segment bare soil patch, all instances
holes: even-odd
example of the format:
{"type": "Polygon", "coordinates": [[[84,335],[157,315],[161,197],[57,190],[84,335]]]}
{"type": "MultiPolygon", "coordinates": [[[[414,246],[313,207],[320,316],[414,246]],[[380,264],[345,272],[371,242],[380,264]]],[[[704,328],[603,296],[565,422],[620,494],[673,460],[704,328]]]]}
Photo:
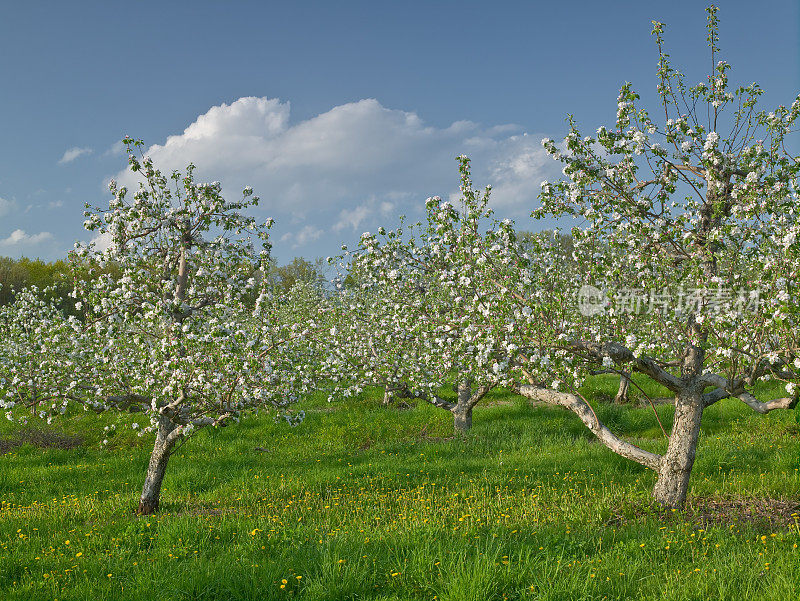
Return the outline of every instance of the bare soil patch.
{"type": "Polygon", "coordinates": [[[72,449],[81,446],[85,440],[81,437],[66,434],[56,431],[29,427],[18,431],[6,437],[0,438],[0,453],[4,453],[21,446],[27,444],[40,448],[72,449]]]}
{"type": "Polygon", "coordinates": [[[417,435],[415,436],[416,440],[421,441],[434,443],[438,443],[452,440],[456,438],[456,435],[454,435],[443,437],[433,436],[428,433],[428,428],[426,423],[421,429],[417,435]]]}
{"type": "MultiPolygon", "coordinates": [[[[485,403],[483,406],[486,407],[491,407],[512,406],[515,402],[511,400],[493,400],[485,403]]],[[[480,405],[477,406],[480,407],[480,405]]]]}
{"type": "Polygon", "coordinates": [[[751,526],[760,531],[793,531],[800,532],[800,500],[744,497],[726,497],[715,495],[711,496],[690,496],[683,510],[673,510],[655,505],[650,505],[632,508],[623,506],[613,509],[611,517],[605,522],[609,525],[622,525],[656,517],[664,523],[686,523],[701,529],[707,529],[711,527],[751,526]]]}

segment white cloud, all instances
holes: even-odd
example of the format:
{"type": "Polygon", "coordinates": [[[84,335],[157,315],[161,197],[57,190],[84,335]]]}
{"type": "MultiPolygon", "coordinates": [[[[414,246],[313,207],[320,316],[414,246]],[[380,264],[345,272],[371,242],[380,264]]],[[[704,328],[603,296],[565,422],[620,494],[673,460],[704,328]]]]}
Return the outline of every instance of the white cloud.
{"type": "Polygon", "coordinates": [[[324,232],[323,230],[311,225],[306,225],[297,232],[293,233],[289,232],[280,237],[280,242],[290,242],[293,249],[299,248],[319,239],[324,232]]]}
{"type": "MultiPolygon", "coordinates": [[[[368,229],[382,223],[390,226],[398,214],[420,217],[426,197],[458,190],[458,173],[455,157],[465,153],[473,159],[475,185],[493,184],[493,204],[511,216],[527,215],[534,206],[541,179],[552,179],[561,167],[544,153],[538,136],[523,135],[518,126],[499,124],[485,127],[469,121],[457,121],[446,127],[427,126],[416,113],[384,108],[377,100],[367,99],[335,107],[300,123],[290,123],[290,103],[268,98],[247,97],[209,109],[179,135],[169,136],[164,144],[152,145],[146,152],[164,173],[184,169],[190,161],[197,166],[197,179],[222,181],[226,195],[233,197],[247,184],[261,197],[262,215],[277,218],[277,238],[291,227],[295,232],[282,241],[298,245],[331,243],[336,248],[341,241],[321,234],[329,229],[343,234],[363,226],[368,229]]],[[[130,185],[136,181],[131,173],[122,171],[116,177],[121,184],[130,185]]]]}
{"type": "Polygon", "coordinates": [[[31,246],[34,246],[53,239],[53,235],[49,232],[41,232],[36,234],[30,235],[21,229],[16,229],[7,237],[0,240],[0,248],[5,249],[26,249],[31,246]]]}
{"type": "Polygon", "coordinates": [[[343,230],[348,227],[355,230],[363,223],[366,217],[372,213],[372,207],[366,204],[362,204],[352,209],[343,209],[339,214],[339,218],[337,222],[334,226],[334,230],[338,232],[343,230]]]}
{"type": "Polygon", "coordinates": [[[83,155],[87,155],[92,153],[94,151],[90,148],[86,147],[72,147],[65,151],[62,157],[58,162],[60,164],[65,164],[73,161],[83,155]]]}
{"type": "Polygon", "coordinates": [[[118,139],[118,141],[111,145],[103,154],[105,156],[120,156],[125,154],[126,148],[122,141],[118,139]]]}
{"type": "Polygon", "coordinates": [[[3,217],[9,214],[16,209],[16,204],[12,201],[0,197],[0,217],[3,217]]]}
{"type": "Polygon", "coordinates": [[[495,157],[490,161],[488,181],[492,184],[492,194],[493,206],[498,209],[513,209],[525,204],[532,210],[535,196],[540,189],[539,185],[543,179],[548,179],[544,175],[556,172],[560,167],[541,146],[539,140],[525,134],[511,137],[505,140],[495,157]]]}
{"type": "MultiPolygon", "coordinates": [[[[385,219],[390,217],[395,209],[397,200],[408,195],[396,194],[390,194],[393,200],[385,200],[379,203],[374,196],[368,201],[351,209],[342,209],[339,214],[336,222],[333,227],[334,231],[339,232],[346,230],[357,231],[362,224],[366,222],[369,218],[380,216],[385,219]]],[[[413,198],[403,198],[409,202],[413,202],[413,198]]]]}
{"type": "Polygon", "coordinates": [[[111,234],[107,232],[105,233],[98,233],[93,236],[90,240],[90,244],[94,244],[94,249],[98,252],[104,252],[110,247],[112,240],[111,234]]]}

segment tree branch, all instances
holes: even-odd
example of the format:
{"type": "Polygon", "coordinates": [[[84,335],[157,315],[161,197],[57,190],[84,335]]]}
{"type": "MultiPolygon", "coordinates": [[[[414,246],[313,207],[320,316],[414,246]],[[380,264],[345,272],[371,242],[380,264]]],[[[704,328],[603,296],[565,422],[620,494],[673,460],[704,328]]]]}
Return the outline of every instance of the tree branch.
{"type": "Polygon", "coordinates": [[[708,393],[703,393],[703,398],[704,406],[708,407],[709,406],[725,398],[729,398],[731,394],[722,388],[718,388],[708,393]]]}
{"type": "Polygon", "coordinates": [[[450,411],[452,411],[455,405],[441,398],[436,395],[430,395],[426,393],[421,392],[418,397],[427,402],[437,407],[450,411]]]}
{"type": "Polygon", "coordinates": [[[477,388],[474,392],[469,399],[468,404],[469,408],[474,408],[494,386],[485,385],[477,388]]]}
{"type": "Polygon", "coordinates": [[[151,408],[151,399],[141,395],[131,393],[123,395],[113,395],[105,397],[105,402],[119,410],[128,411],[132,413],[139,412],[145,412],[151,408]]]}
{"type": "Polygon", "coordinates": [[[630,363],[633,371],[643,373],[672,391],[677,392],[685,388],[685,385],[681,379],[663,369],[654,359],[647,357],[636,357],[632,351],[620,344],[614,342],[600,343],[579,340],[574,342],[570,345],[570,350],[588,352],[595,360],[602,361],[604,355],[619,363],[630,363]]]}
{"type": "Polygon", "coordinates": [[[701,378],[701,382],[716,386],[718,389],[704,395],[704,400],[709,399],[716,399],[706,403],[708,404],[727,397],[736,397],[749,406],[755,411],[759,413],[764,414],[776,409],[791,409],[798,403],[798,396],[773,399],[765,402],[761,402],[745,389],[741,381],[731,381],[717,374],[706,373],[701,378]]]}
{"type": "Polygon", "coordinates": [[[592,409],[585,401],[576,395],[568,393],[564,393],[531,385],[521,385],[518,389],[519,394],[527,398],[564,407],[574,412],[605,446],[614,452],[653,470],[658,470],[663,456],[646,451],[630,443],[619,438],[614,434],[601,422],[592,409]]]}

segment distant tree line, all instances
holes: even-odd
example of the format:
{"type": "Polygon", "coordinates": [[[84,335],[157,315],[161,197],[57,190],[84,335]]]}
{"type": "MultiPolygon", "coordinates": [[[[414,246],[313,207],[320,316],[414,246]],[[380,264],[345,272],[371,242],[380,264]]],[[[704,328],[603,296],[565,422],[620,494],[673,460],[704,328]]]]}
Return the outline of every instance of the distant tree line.
{"type": "MultiPolygon", "coordinates": [[[[47,290],[46,297],[54,301],[59,308],[69,314],[77,314],[74,305],[74,300],[68,296],[74,285],[72,271],[68,262],[60,259],[49,263],[40,259],[0,257],[0,306],[11,304],[20,290],[33,286],[41,290],[47,290]]],[[[265,276],[278,292],[288,292],[297,283],[311,284],[323,288],[326,282],[322,258],[312,262],[301,257],[296,257],[290,262],[282,266],[273,261],[265,276]]],[[[104,267],[81,271],[85,277],[93,277],[92,274],[109,273],[113,276],[118,270],[112,263],[104,267]]]]}
{"type": "Polygon", "coordinates": [[[298,283],[308,284],[323,288],[326,283],[325,266],[323,259],[316,259],[313,263],[301,257],[296,257],[289,263],[279,267],[275,262],[272,263],[266,276],[270,282],[270,284],[281,292],[287,293],[298,283]]]}
{"type": "Polygon", "coordinates": [[[37,259],[0,257],[0,305],[7,305],[13,301],[17,292],[24,288],[35,286],[40,289],[51,288],[50,296],[55,299],[66,299],[71,286],[71,278],[69,264],[63,260],[48,262],[37,259]]]}

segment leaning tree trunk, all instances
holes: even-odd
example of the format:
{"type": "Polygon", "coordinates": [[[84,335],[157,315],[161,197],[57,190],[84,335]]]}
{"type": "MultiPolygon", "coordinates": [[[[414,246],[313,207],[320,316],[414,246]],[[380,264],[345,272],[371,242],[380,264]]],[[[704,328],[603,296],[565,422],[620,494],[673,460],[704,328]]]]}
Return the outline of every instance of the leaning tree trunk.
{"type": "Polygon", "coordinates": [[[621,404],[629,402],[629,396],[630,376],[631,378],[630,372],[626,370],[622,370],[620,377],[620,383],[619,388],[614,400],[615,404],[621,404]]]}
{"type": "Polygon", "coordinates": [[[658,471],[658,478],[653,491],[654,500],[667,507],[680,508],[686,500],[690,476],[695,458],[696,448],[699,437],[702,413],[704,408],[702,392],[677,394],[674,422],[666,453],[662,457],[658,471]]]}
{"type": "Polygon", "coordinates": [[[154,446],[151,456],[137,512],[141,515],[149,515],[154,513],[159,509],[160,492],[168,461],[172,450],[179,437],[171,436],[177,427],[165,416],[161,416],[154,446]]]}

